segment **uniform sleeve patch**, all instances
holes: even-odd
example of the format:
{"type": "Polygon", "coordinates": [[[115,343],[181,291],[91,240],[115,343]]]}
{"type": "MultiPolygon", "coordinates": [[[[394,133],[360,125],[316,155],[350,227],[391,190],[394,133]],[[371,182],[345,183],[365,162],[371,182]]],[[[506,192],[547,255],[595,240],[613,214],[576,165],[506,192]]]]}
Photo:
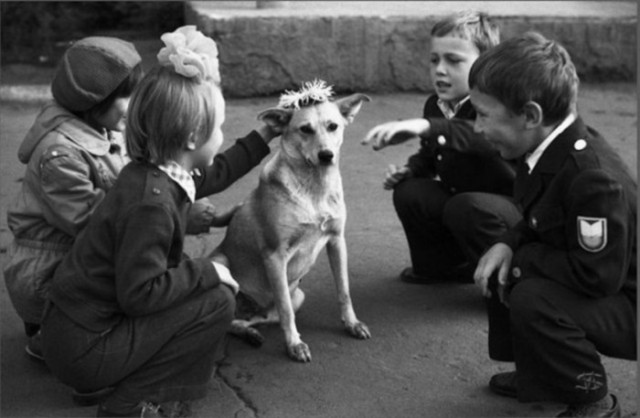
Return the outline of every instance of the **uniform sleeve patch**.
{"type": "Polygon", "coordinates": [[[590,252],[598,252],[605,248],[607,241],[607,219],[605,218],[588,217],[578,216],[577,220],[578,226],[578,242],[583,249],[590,252]]]}

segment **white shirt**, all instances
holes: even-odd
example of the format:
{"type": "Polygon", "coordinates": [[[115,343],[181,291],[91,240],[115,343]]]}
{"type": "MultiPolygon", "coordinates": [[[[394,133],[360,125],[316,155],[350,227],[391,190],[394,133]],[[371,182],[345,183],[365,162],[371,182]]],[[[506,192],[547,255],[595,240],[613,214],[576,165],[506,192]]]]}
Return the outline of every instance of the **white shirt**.
{"type": "Polygon", "coordinates": [[[437,100],[437,105],[447,120],[454,118],[457,113],[464,103],[466,103],[470,98],[470,96],[466,96],[466,97],[459,101],[452,109],[448,104],[440,99],[437,100]]]}
{"type": "Polygon", "coordinates": [[[549,135],[544,141],[540,143],[536,149],[525,158],[525,161],[529,169],[528,173],[531,173],[544,152],[550,145],[557,136],[558,136],[576,120],[577,116],[573,113],[572,113],[564,119],[549,135]]]}

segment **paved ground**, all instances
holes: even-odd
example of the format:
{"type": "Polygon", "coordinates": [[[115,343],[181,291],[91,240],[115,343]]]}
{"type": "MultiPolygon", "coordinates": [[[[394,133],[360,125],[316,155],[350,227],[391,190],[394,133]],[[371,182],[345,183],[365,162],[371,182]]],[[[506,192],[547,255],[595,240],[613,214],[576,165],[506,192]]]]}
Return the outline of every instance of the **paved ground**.
{"type": "MultiPolygon", "coordinates": [[[[419,115],[424,98],[421,94],[372,95],[373,102],[366,104],[347,133],[341,160],[349,216],[347,231],[352,291],[356,312],[369,326],[374,337],[366,342],[352,339],[341,330],[335,293],[325,255],[321,255],[318,263],[303,282],[308,300],[296,319],[303,337],[312,349],[313,362],[301,365],[286,359],[281,331],[276,327],[265,328],[266,344],[258,350],[232,338],[227,345],[227,356],[212,380],[209,396],[196,404],[197,417],[258,417],[267,418],[330,417],[511,417],[554,416],[560,406],[546,403],[523,404],[491,394],[485,385],[494,372],[510,370],[511,366],[490,361],[486,353],[487,326],[482,297],[472,285],[417,286],[400,283],[395,277],[409,261],[404,237],[390,201],[390,194],[380,187],[385,164],[403,162],[416,148],[415,143],[375,152],[358,144],[366,131],[378,122],[419,115]]],[[[2,400],[0,414],[4,417],[72,417],[93,416],[96,409],[73,406],[69,389],[55,380],[45,366],[30,361],[22,351],[25,343],[20,322],[9,302],[3,283],[0,279],[0,293],[2,318],[1,373],[2,400]]],[[[635,85],[582,86],[579,106],[586,120],[599,128],[624,157],[629,166],[636,168],[637,118],[635,85]]],[[[10,235],[6,223],[6,207],[18,188],[23,169],[15,157],[17,147],[38,109],[31,104],[3,102],[0,109],[0,266],[4,263],[10,235]]],[[[606,358],[611,389],[619,395],[625,416],[635,415],[637,394],[637,363],[606,358]]],[[[228,143],[256,125],[255,118],[259,111],[276,103],[276,98],[229,101],[224,129],[228,143]]],[[[226,192],[212,198],[215,205],[231,205],[246,195],[257,181],[257,168],[226,192]]],[[[195,256],[208,252],[219,241],[222,231],[213,229],[212,234],[189,239],[189,252],[195,256]]]]}

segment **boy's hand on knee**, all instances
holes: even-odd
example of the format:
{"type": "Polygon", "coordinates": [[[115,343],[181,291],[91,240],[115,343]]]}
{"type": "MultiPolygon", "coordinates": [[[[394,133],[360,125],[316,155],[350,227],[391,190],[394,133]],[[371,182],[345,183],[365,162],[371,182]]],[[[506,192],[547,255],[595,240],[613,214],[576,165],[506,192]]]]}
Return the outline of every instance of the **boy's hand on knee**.
{"type": "Polygon", "coordinates": [[[384,189],[389,190],[393,189],[396,185],[405,179],[411,177],[412,173],[410,169],[405,166],[401,167],[391,164],[387,169],[385,174],[385,178],[383,184],[384,189]]]}
{"type": "Polygon", "coordinates": [[[379,150],[389,145],[396,145],[418,137],[427,134],[430,128],[430,122],[425,119],[420,118],[408,120],[390,122],[379,125],[369,131],[365,137],[361,142],[364,145],[371,143],[374,150],[379,150]]]}
{"type": "Polygon", "coordinates": [[[503,243],[497,243],[488,250],[481,258],[474,273],[474,281],[485,297],[491,297],[491,293],[488,287],[490,278],[497,270],[498,278],[498,291],[501,301],[505,302],[504,296],[504,292],[508,279],[508,274],[513,256],[513,252],[510,247],[503,243]]]}

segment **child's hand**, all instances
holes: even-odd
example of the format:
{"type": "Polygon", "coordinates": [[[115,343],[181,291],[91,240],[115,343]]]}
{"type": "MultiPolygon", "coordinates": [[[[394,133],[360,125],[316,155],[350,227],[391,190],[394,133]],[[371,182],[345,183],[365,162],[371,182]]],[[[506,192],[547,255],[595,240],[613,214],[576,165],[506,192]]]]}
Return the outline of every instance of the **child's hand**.
{"type": "Polygon", "coordinates": [[[490,278],[497,270],[498,278],[498,292],[501,301],[506,304],[505,294],[504,290],[508,283],[508,274],[511,264],[513,256],[513,251],[510,247],[503,243],[497,243],[490,248],[481,258],[474,273],[474,280],[477,286],[481,289],[483,296],[490,297],[491,293],[488,287],[490,278]]]}
{"type": "Polygon", "coordinates": [[[389,166],[385,174],[385,178],[383,184],[384,189],[390,190],[394,188],[397,184],[403,180],[412,176],[411,170],[407,166],[399,167],[393,164],[389,166]]]}
{"type": "Polygon", "coordinates": [[[186,230],[187,234],[196,234],[208,232],[214,218],[215,210],[215,206],[210,203],[208,199],[200,199],[193,203],[189,209],[187,216],[187,226],[186,230]]]}
{"type": "Polygon", "coordinates": [[[394,145],[399,144],[411,139],[427,134],[430,128],[430,124],[428,120],[420,118],[401,121],[388,122],[377,126],[369,131],[365,137],[361,142],[364,145],[373,141],[372,145],[374,150],[379,150],[389,145],[394,145]]]}
{"type": "Polygon", "coordinates": [[[281,134],[281,132],[279,132],[273,127],[269,125],[265,124],[256,129],[256,130],[265,142],[265,143],[270,144],[271,140],[275,138],[281,134]]]}

